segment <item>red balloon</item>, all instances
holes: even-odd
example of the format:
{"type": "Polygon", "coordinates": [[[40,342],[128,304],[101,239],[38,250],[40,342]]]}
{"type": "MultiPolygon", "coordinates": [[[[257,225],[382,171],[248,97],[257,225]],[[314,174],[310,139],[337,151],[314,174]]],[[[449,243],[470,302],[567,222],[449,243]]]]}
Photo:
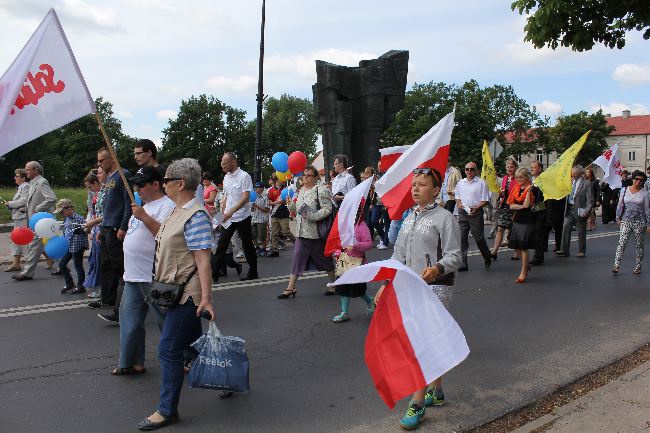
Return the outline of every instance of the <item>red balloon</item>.
{"type": "Polygon", "coordinates": [[[12,231],[10,236],[12,241],[17,245],[26,245],[30,243],[34,238],[34,233],[27,227],[17,227],[12,231]]]}
{"type": "Polygon", "coordinates": [[[303,152],[299,151],[295,151],[289,156],[288,160],[288,164],[289,170],[293,173],[299,173],[303,171],[306,167],[307,163],[307,157],[303,152]]]}

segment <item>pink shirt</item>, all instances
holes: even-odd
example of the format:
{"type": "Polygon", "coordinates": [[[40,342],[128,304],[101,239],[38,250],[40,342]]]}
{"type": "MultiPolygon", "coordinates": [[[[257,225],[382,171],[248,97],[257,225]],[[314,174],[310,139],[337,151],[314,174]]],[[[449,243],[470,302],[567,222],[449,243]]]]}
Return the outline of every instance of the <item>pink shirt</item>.
{"type": "MultiPolygon", "coordinates": [[[[373,247],[373,241],[371,237],[369,229],[365,222],[361,221],[355,228],[355,238],[356,242],[352,249],[347,254],[352,257],[363,258],[365,259],[365,252],[369,250],[373,247]]],[[[339,255],[340,251],[334,254],[339,255]]]]}

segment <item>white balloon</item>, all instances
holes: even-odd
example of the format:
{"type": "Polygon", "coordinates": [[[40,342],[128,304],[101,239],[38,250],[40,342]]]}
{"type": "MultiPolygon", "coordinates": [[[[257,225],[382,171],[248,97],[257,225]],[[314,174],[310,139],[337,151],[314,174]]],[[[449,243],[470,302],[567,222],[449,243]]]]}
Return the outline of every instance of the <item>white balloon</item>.
{"type": "Polygon", "coordinates": [[[59,223],[55,219],[49,218],[44,218],[37,222],[35,226],[35,230],[36,235],[42,238],[48,238],[52,237],[56,235],[59,227],[59,223]]]}

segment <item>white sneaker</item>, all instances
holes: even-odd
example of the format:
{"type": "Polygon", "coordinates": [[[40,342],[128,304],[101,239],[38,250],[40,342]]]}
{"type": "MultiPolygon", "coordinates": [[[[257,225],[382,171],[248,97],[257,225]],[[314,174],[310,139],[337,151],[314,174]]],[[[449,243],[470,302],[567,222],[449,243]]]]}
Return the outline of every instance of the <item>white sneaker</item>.
{"type": "Polygon", "coordinates": [[[235,257],[235,258],[239,259],[244,258],[244,253],[240,251],[235,257]]]}
{"type": "Polygon", "coordinates": [[[389,247],[384,244],[382,243],[384,242],[381,242],[375,247],[379,250],[384,250],[388,248],[389,247]]]}

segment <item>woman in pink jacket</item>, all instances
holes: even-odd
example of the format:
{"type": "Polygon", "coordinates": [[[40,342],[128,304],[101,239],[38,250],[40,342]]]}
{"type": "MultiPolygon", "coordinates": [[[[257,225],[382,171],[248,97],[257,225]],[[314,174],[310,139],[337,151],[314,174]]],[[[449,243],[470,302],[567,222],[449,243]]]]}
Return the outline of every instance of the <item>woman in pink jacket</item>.
{"type": "MultiPolygon", "coordinates": [[[[350,320],[349,309],[350,298],[359,297],[365,301],[367,305],[367,315],[372,316],[374,309],[373,299],[367,293],[367,288],[366,283],[340,285],[336,286],[336,292],[341,298],[341,313],[332,318],[332,322],[339,323],[350,320]]],[[[343,250],[348,256],[362,259],[361,264],[366,263],[365,252],[373,248],[373,241],[371,237],[369,229],[364,220],[363,213],[363,205],[357,213],[357,222],[355,226],[355,245],[342,246],[343,250]]],[[[341,253],[339,250],[336,254],[338,259],[341,253]]]]}

